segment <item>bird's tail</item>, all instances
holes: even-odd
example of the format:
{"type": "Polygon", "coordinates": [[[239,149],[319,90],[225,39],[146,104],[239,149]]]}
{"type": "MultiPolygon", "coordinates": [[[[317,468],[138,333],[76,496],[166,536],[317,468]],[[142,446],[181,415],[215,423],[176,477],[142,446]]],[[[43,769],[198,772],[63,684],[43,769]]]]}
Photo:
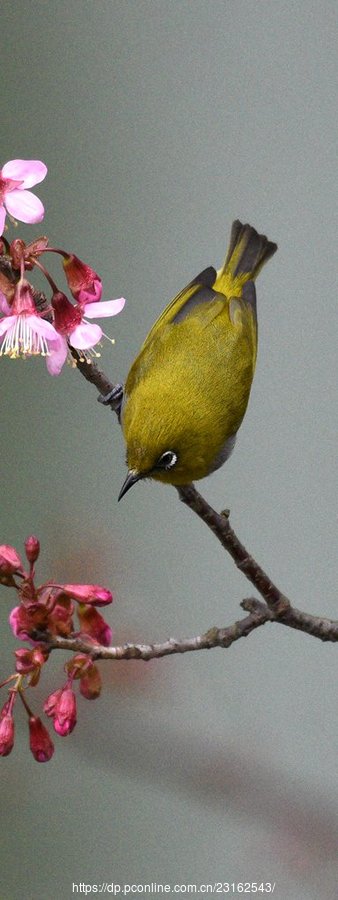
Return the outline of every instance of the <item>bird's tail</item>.
{"type": "Polygon", "coordinates": [[[269,241],[265,235],[261,235],[249,224],[243,224],[237,219],[232,225],[229,248],[223,267],[218,273],[214,289],[220,290],[229,296],[240,294],[244,283],[250,280],[254,280],[265,263],[277,251],[277,245],[269,241]]]}

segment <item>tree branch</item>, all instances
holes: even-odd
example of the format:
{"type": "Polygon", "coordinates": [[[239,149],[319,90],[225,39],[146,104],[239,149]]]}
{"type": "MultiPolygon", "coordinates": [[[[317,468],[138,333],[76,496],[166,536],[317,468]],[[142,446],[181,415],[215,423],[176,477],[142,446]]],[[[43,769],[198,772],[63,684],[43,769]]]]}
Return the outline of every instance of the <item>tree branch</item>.
{"type": "Polygon", "coordinates": [[[191,638],[177,639],[172,637],[164,641],[151,644],[129,642],[119,646],[107,647],[90,643],[77,636],[66,638],[47,636],[45,632],[33,634],[34,639],[45,644],[48,650],[66,650],[72,652],[89,654],[93,660],[122,660],[139,659],[146,661],[171,655],[182,654],[193,651],[213,649],[219,647],[224,649],[228,648],[239,639],[248,636],[252,631],[268,622],[276,622],[318,637],[324,641],[338,642],[338,623],[325,619],[309,615],[296,609],[290,608],[287,619],[282,619],[270,610],[265,603],[254,598],[248,598],[241,602],[242,608],[249,612],[249,615],[229,626],[223,628],[211,627],[205,634],[191,638]]]}
{"type": "Polygon", "coordinates": [[[182,639],[170,638],[163,642],[150,644],[138,643],[126,643],[120,646],[106,647],[87,643],[84,639],[77,637],[66,638],[56,637],[47,637],[45,632],[34,634],[34,640],[43,641],[49,650],[59,649],[90,654],[92,660],[102,660],[141,659],[145,661],[165,656],[218,647],[226,648],[242,637],[246,637],[255,629],[268,621],[273,621],[273,616],[266,605],[251,598],[241,602],[242,608],[250,610],[250,614],[232,625],[224,628],[212,627],[202,636],[182,639]]]}
{"type": "Polygon", "coordinates": [[[198,515],[213,532],[223,546],[232,557],[236,565],[263,596],[270,610],[279,615],[283,615],[290,607],[290,602],[274,584],[269,577],[252,557],[240,541],[230,525],[229,518],[229,511],[218,514],[198,492],[192,484],[177,488],[180,499],[193,511],[198,515]]]}
{"type": "Polygon", "coordinates": [[[112,392],[114,387],[111,382],[107,379],[103,372],[99,369],[95,363],[89,363],[86,359],[81,359],[80,355],[76,350],[76,349],[70,346],[69,349],[76,363],[76,366],[85,379],[94,385],[99,390],[101,395],[105,396],[112,392]]]}

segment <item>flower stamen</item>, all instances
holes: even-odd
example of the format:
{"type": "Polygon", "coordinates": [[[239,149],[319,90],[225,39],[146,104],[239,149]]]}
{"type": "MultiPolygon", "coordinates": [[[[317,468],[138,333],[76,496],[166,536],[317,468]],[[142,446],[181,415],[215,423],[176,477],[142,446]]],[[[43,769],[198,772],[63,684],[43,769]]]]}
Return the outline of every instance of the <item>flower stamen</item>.
{"type": "Polygon", "coordinates": [[[23,358],[27,356],[33,356],[40,355],[45,357],[50,355],[46,338],[43,334],[37,332],[28,320],[30,318],[26,315],[22,314],[16,317],[16,321],[10,327],[5,334],[4,339],[0,347],[0,356],[8,356],[12,359],[23,358]]]}

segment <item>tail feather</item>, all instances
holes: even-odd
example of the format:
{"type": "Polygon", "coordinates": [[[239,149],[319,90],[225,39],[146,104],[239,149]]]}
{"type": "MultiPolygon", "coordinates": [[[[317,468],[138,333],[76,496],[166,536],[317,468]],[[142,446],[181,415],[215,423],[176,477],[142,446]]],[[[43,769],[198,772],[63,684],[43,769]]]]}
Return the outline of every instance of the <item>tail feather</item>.
{"type": "Polygon", "coordinates": [[[260,235],[253,227],[248,224],[242,224],[239,220],[235,220],[232,226],[229,249],[227,255],[221,274],[227,276],[234,280],[239,280],[242,284],[249,280],[254,280],[265,263],[277,250],[277,245],[267,239],[266,235],[260,235]]]}

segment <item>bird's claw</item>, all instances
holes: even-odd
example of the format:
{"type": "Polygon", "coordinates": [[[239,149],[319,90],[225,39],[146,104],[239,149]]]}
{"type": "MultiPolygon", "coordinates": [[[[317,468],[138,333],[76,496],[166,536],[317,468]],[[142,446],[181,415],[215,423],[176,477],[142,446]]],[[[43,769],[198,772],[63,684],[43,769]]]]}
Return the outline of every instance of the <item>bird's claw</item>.
{"type": "Polygon", "coordinates": [[[120,422],[121,411],[123,399],[123,385],[119,383],[113,387],[113,389],[106,394],[100,394],[98,398],[99,402],[106,406],[110,406],[111,409],[116,412],[116,413],[120,422]]]}

